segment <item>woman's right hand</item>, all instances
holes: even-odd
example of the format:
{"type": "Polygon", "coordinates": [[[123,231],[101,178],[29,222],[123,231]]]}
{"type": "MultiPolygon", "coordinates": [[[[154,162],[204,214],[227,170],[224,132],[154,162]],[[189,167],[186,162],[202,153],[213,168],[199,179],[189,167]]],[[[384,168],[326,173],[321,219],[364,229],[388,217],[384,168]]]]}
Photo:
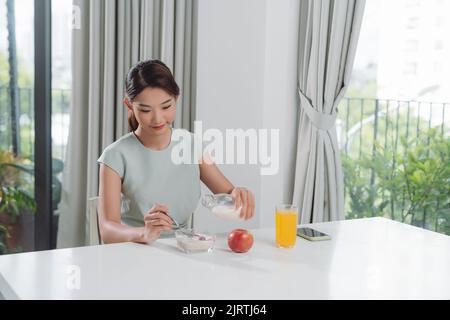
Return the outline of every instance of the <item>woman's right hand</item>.
{"type": "Polygon", "coordinates": [[[157,239],[158,239],[162,231],[171,231],[173,222],[168,214],[169,210],[164,204],[159,204],[157,203],[150,209],[148,213],[144,215],[144,220],[145,224],[142,239],[145,243],[149,244],[153,243],[157,239]]]}

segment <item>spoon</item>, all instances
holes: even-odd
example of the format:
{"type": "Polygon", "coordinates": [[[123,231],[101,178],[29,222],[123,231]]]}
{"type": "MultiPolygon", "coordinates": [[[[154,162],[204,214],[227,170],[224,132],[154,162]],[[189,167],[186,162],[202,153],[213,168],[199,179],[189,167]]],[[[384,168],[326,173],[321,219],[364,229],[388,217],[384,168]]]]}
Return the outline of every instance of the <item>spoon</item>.
{"type": "Polygon", "coordinates": [[[171,219],[173,222],[172,226],[176,228],[180,228],[180,226],[178,222],[172,217],[169,215],[168,215],[171,219]]]}
{"type": "Polygon", "coordinates": [[[189,237],[192,237],[193,239],[202,240],[206,240],[206,237],[200,234],[198,234],[191,230],[181,229],[179,229],[179,231],[189,237]]]}

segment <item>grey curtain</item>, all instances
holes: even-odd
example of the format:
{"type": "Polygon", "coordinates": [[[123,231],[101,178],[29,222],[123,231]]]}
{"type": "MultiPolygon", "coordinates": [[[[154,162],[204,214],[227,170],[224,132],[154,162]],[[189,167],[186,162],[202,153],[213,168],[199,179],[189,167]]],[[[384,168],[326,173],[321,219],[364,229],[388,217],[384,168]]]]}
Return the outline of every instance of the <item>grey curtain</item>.
{"type": "Polygon", "coordinates": [[[177,116],[174,126],[192,130],[195,111],[195,79],[197,0],[132,0],[74,0],[73,4],[79,7],[81,15],[81,29],[73,29],[72,54],[73,81],[72,92],[71,119],[63,178],[62,199],[58,209],[59,223],[57,244],[58,248],[80,246],[89,243],[87,228],[87,199],[98,194],[98,165],[96,161],[105,147],[127,132],[127,112],[122,102],[124,95],[124,83],[127,70],[136,62],[146,59],[161,59],[173,72],[181,91],[181,96],[177,106],[177,116]]]}
{"type": "Polygon", "coordinates": [[[337,107],[347,88],[351,73],[366,0],[301,0],[300,13],[298,59],[298,83],[299,103],[298,134],[293,199],[293,203],[299,206],[300,218],[299,223],[307,223],[338,220],[344,219],[344,192],[343,179],[335,123],[337,112],[337,107]]]}

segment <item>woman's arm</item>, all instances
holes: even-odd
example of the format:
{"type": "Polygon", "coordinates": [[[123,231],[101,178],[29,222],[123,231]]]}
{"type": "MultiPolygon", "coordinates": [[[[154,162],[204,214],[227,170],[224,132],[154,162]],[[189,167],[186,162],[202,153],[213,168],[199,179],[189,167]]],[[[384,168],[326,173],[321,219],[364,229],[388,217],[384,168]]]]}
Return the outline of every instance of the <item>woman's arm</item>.
{"type": "Polygon", "coordinates": [[[124,225],[121,223],[120,214],[120,209],[121,205],[120,201],[121,197],[121,179],[117,173],[106,165],[102,164],[100,166],[99,193],[99,198],[98,213],[99,227],[102,240],[105,243],[128,242],[144,242],[143,236],[144,232],[144,227],[139,228],[135,228],[124,225]]]}
{"type": "Polygon", "coordinates": [[[99,226],[101,237],[104,243],[131,242],[145,243],[150,244],[156,240],[164,230],[168,231],[172,230],[172,221],[168,214],[168,208],[162,204],[155,204],[144,216],[144,227],[132,227],[121,224],[120,216],[121,180],[118,174],[106,165],[101,164],[100,169],[99,198],[99,204],[98,208],[99,218],[99,226]]]}
{"type": "Polygon", "coordinates": [[[206,156],[199,165],[200,169],[200,179],[214,194],[221,193],[228,193],[235,197],[236,201],[236,207],[239,208],[242,204],[241,214],[241,218],[248,219],[252,218],[254,214],[254,209],[255,205],[254,196],[251,191],[245,188],[235,187],[233,185],[222,173],[211,159],[210,157],[206,156]]]}
{"type": "Polygon", "coordinates": [[[233,185],[222,173],[212,161],[210,158],[205,159],[199,164],[200,170],[200,178],[203,183],[215,194],[221,193],[225,193],[229,194],[233,191],[234,187],[233,185]]]}
{"type": "Polygon", "coordinates": [[[120,208],[121,180],[118,174],[113,170],[107,166],[102,164],[100,168],[99,203],[98,211],[99,213],[99,226],[101,237],[104,243],[131,242],[145,243],[149,244],[155,241],[163,230],[168,231],[172,230],[172,221],[168,214],[169,210],[164,204],[155,204],[144,216],[144,227],[130,227],[122,224],[120,217],[120,208]]]}

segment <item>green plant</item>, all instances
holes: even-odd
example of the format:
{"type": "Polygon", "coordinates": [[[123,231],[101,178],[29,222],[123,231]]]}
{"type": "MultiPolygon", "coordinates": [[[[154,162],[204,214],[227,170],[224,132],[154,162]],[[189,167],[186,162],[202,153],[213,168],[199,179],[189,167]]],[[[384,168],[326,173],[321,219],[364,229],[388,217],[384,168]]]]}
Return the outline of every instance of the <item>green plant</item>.
{"type": "MultiPolygon", "coordinates": [[[[0,254],[5,253],[20,252],[20,246],[16,239],[18,232],[15,230],[20,227],[16,223],[17,217],[25,212],[34,213],[36,209],[36,204],[34,198],[34,166],[33,159],[28,158],[16,157],[11,152],[0,149],[0,250],[0,254]]],[[[63,161],[54,158],[52,161],[52,209],[55,210],[61,198],[61,192],[62,186],[58,176],[63,170],[63,161]]]]}
{"type": "Polygon", "coordinates": [[[5,242],[6,244],[6,239],[10,237],[10,235],[8,229],[2,225],[0,225],[0,255],[3,254],[7,253],[7,248],[5,242]]]}
{"type": "Polygon", "coordinates": [[[358,159],[353,159],[343,154],[342,157],[342,162],[344,173],[345,186],[347,197],[347,208],[346,213],[347,218],[351,219],[375,216],[384,216],[384,209],[387,205],[387,201],[385,200],[380,201],[379,196],[382,191],[378,184],[371,185],[369,182],[370,178],[370,168],[367,164],[366,158],[358,159]]]}
{"type": "Polygon", "coordinates": [[[11,152],[0,150],[0,254],[7,253],[16,250],[15,245],[8,245],[9,240],[14,237],[17,221],[17,217],[24,211],[28,211],[34,213],[36,206],[32,193],[32,188],[29,182],[29,176],[33,173],[29,163],[25,160],[14,156],[11,152]]]}
{"type": "Polygon", "coordinates": [[[363,154],[360,159],[351,159],[343,154],[343,163],[348,211],[347,217],[354,218],[373,216],[384,216],[444,233],[450,234],[450,138],[444,136],[434,129],[430,129],[418,138],[407,140],[401,136],[399,148],[394,148],[390,146],[383,147],[376,142],[374,151],[372,155],[363,154]]]}
{"type": "Polygon", "coordinates": [[[22,210],[27,209],[35,210],[35,202],[33,198],[29,194],[22,190],[18,187],[5,187],[1,186],[0,197],[1,198],[0,205],[0,213],[7,213],[10,215],[12,223],[15,223],[18,215],[20,214],[22,210]]]}

